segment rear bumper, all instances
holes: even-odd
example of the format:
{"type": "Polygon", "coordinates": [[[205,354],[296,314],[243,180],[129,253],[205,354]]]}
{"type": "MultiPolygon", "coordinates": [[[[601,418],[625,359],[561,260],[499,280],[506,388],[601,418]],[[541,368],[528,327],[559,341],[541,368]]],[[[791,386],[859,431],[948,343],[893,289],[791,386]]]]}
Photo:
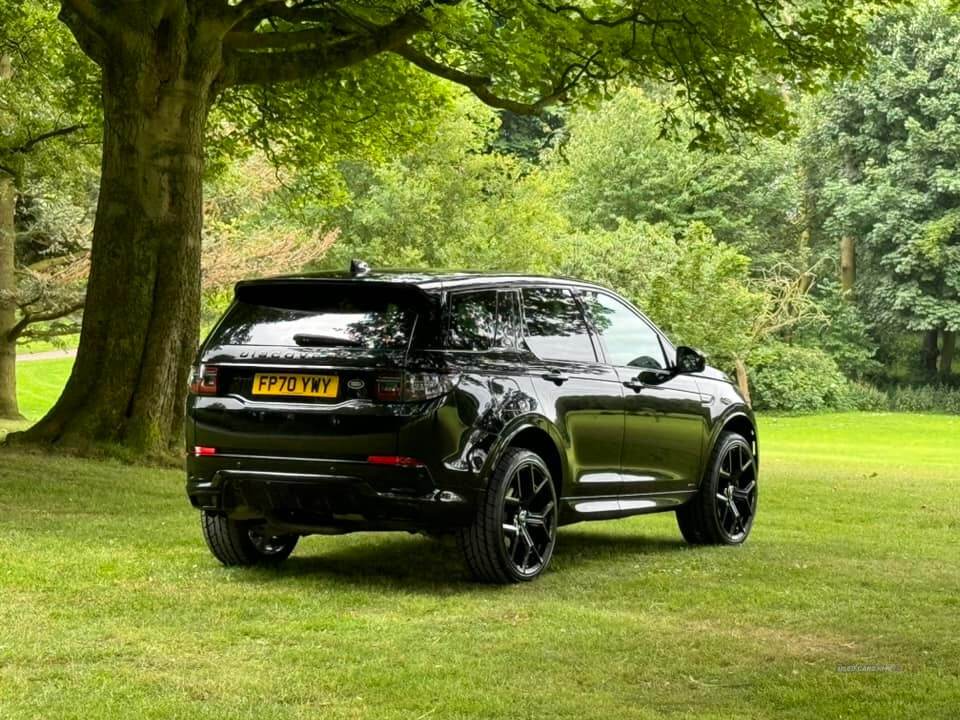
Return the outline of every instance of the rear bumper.
{"type": "Polygon", "coordinates": [[[406,467],[386,466],[356,461],[230,454],[203,457],[187,456],[187,494],[194,507],[227,515],[239,519],[264,519],[271,527],[301,534],[366,530],[435,530],[460,527],[472,521],[476,499],[476,490],[440,488],[427,466],[406,467]]]}

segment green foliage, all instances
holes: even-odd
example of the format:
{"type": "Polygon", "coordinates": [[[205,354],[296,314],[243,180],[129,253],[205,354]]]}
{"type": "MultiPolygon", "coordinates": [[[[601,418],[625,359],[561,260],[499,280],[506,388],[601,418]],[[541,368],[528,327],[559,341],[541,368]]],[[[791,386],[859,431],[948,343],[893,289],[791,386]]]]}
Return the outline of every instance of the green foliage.
{"type": "Polygon", "coordinates": [[[752,287],[749,278],[749,260],[730,246],[716,241],[705,225],[692,224],[679,239],[665,227],[624,221],[614,230],[596,230],[574,234],[564,240],[564,255],[560,268],[563,273],[603,284],[619,291],[641,308],[676,342],[700,348],[709,353],[713,362],[727,366],[748,341],[755,315],[764,301],[761,293],[752,287]]]}
{"type": "MultiPolygon", "coordinates": [[[[410,5],[406,3],[340,3],[332,13],[311,2],[266,4],[252,23],[227,37],[225,88],[212,115],[210,156],[213,169],[250,143],[278,161],[314,168],[314,184],[330,191],[342,190],[334,168],[340,159],[383,158],[431,130],[433,119],[449,100],[449,85],[438,78],[460,83],[492,106],[532,116],[550,103],[575,102],[594,104],[609,95],[613,82],[629,84],[657,82],[666,87],[667,123],[697,144],[714,144],[735,128],[767,136],[778,135],[790,125],[782,84],[803,91],[819,86],[827,76],[856,65],[863,59],[861,19],[880,2],[834,0],[805,5],[800,10],[746,0],[731,2],[659,2],[640,8],[609,0],[573,7],[551,3],[469,2],[410,5]],[[414,30],[394,41],[387,29],[412,16],[421,16],[414,30]],[[375,34],[377,45],[397,52],[353,51],[353,41],[375,34]],[[264,69],[270,64],[304,82],[284,83],[264,69]],[[299,32],[301,43],[270,42],[299,32]]],[[[497,146],[532,161],[540,129],[531,125],[498,138],[497,146]]],[[[226,13],[213,2],[205,4],[211,12],[226,13]]]]}
{"type": "Polygon", "coordinates": [[[815,412],[846,407],[848,400],[848,383],[833,359],[822,350],[772,341],[754,349],[749,358],[752,401],[756,408],[763,410],[799,412],[815,412]]]}
{"type": "Polygon", "coordinates": [[[207,152],[211,175],[223,169],[232,157],[244,157],[257,149],[274,163],[298,174],[300,182],[288,200],[335,202],[345,192],[337,164],[343,161],[383,162],[416,145],[424,137],[436,132],[436,120],[449,112],[455,94],[450,85],[420,71],[396,56],[384,55],[309,82],[282,86],[245,86],[228,88],[214,108],[208,123],[207,152]]]}
{"type": "Polygon", "coordinates": [[[351,163],[343,170],[351,200],[331,212],[322,206],[307,210],[307,216],[341,231],[340,238],[323,262],[324,267],[345,268],[351,257],[361,257],[377,267],[420,267],[549,272],[556,260],[555,237],[565,231],[565,222],[546,200],[545,178],[526,162],[514,156],[483,152],[495,134],[498,123],[495,113],[467,97],[458,101],[459,112],[444,115],[431,137],[413,151],[385,164],[351,163]]]}
{"type": "Polygon", "coordinates": [[[891,389],[889,395],[889,409],[902,412],[918,412],[960,414],[960,388],[946,385],[924,385],[922,386],[899,386],[891,389]]]}
{"type": "Polygon", "coordinates": [[[100,123],[98,110],[99,82],[95,67],[79,50],[65,26],[56,19],[58,3],[51,0],[5,0],[0,6],[0,172],[14,176],[17,187],[23,190],[38,178],[56,178],[62,183],[87,170],[91,160],[91,147],[95,148],[100,123]]]}
{"type": "Polygon", "coordinates": [[[891,402],[888,394],[868,383],[857,381],[852,381],[847,384],[843,398],[838,409],[865,411],[884,411],[890,409],[891,402]]]}
{"type": "MultiPolygon", "coordinates": [[[[99,118],[96,106],[99,84],[94,65],[80,52],[66,28],[56,18],[57,3],[46,0],[10,0],[0,5],[0,181],[11,184],[16,199],[14,217],[3,218],[0,224],[14,223],[13,257],[16,285],[10,303],[16,307],[15,325],[0,328],[0,334],[23,341],[50,340],[78,332],[78,307],[82,305],[86,267],[82,257],[88,246],[90,206],[95,198],[99,118]]],[[[0,253],[6,256],[12,251],[7,243],[0,253]]],[[[5,264],[8,257],[0,257],[0,264],[5,264]]]]}
{"type": "Polygon", "coordinates": [[[519,115],[506,110],[499,112],[500,126],[496,135],[489,144],[489,151],[513,155],[534,164],[538,164],[547,150],[555,145],[562,138],[564,124],[568,113],[567,108],[548,109],[538,116],[519,115]]]}
{"type": "Polygon", "coordinates": [[[938,2],[926,2],[908,13],[887,15],[873,24],[870,37],[876,51],[863,76],[842,82],[817,105],[819,121],[809,142],[815,149],[809,161],[824,219],[824,231],[832,243],[845,234],[858,239],[858,296],[878,323],[906,330],[960,329],[960,177],[957,172],[960,143],[957,120],[960,115],[960,17],[938,2]]]}
{"type": "Polygon", "coordinates": [[[582,228],[601,227],[614,229],[622,219],[663,225],[681,235],[691,221],[707,225],[719,240],[737,246],[759,261],[761,267],[770,266],[786,252],[795,252],[800,243],[800,186],[794,146],[780,142],[744,138],[744,147],[723,152],[708,152],[690,147],[694,134],[664,134],[662,105],[639,89],[627,89],[593,112],[575,112],[568,126],[569,139],[553,157],[560,201],[575,225],[582,228]]]}
{"type": "Polygon", "coordinates": [[[741,0],[729,2],[671,1],[631,8],[616,0],[599,0],[587,6],[570,7],[548,3],[511,4],[465,3],[436,10],[431,17],[433,32],[421,44],[447,59],[459,58],[475,76],[494,78],[493,89],[501,95],[519,95],[531,99],[554,95],[591,102],[603,97],[611,78],[636,85],[656,80],[676,87],[675,103],[693,110],[684,117],[672,115],[678,124],[693,125],[698,143],[714,142],[729,124],[767,136],[781,132],[789,123],[783,88],[784,83],[803,92],[817,86],[823,75],[862,60],[860,21],[876,4],[859,2],[854,12],[852,0],[829,0],[796,8],[741,0]]]}
{"type": "Polygon", "coordinates": [[[286,203],[288,192],[275,168],[262,152],[254,152],[242,160],[236,159],[207,181],[205,190],[207,199],[202,239],[203,247],[201,264],[202,290],[201,327],[204,334],[232,301],[234,283],[250,277],[296,273],[323,257],[335,239],[336,233],[326,232],[322,226],[309,226],[299,222],[300,216],[286,203]]]}
{"type": "Polygon", "coordinates": [[[803,324],[794,337],[798,343],[818,347],[831,356],[845,375],[851,378],[861,378],[875,374],[883,368],[876,358],[877,345],[871,334],[871,326],[867,323],[859,306],[844,296],[837,281],[830,279],[824,279],[817,282],[813,292],[815,301],[827,320],[803,324]]]}

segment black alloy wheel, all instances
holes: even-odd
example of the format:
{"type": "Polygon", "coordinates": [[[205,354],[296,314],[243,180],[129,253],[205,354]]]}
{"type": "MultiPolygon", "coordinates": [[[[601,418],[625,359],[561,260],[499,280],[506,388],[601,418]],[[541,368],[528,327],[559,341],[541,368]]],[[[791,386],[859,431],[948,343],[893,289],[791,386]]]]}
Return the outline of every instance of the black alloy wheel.
{"type": "Polygon", "coordinates": [[[741,543],[749,532],[756,509],[757,493],[756,469],[752,453],[743,443],[733,443],[727,450],[721,459],[716,494],[716,512],[719,525],[730,543],[741,543]]]}
{"type": "Polygon", "coordinates": [[[298,535],[275,535],[264,532],[263,526],[250,522],[233,520],[223,515],[204,511],[201,516],[203,534],[211,554],[225,566],[278,565],[291,554],[299,539],[298,535]]]}
{"type": "Polygon", "coordinates": [[[685,539],[692,544],[712,544],[735,545],[743,543],[749,535],[756,515],[758,496],[758,478],[756,462],[750,443],[739,434],[728,432],[722,434],[718,440],[705,478],[697,495],[677,510],[678,525],[685,539]]]}
{"type": "Polygon", "coordinates": [[[474,524],[460,532],[459,537],[469,568],[478,579],[498,583],[507,583],[531,580],[541,574],[549,564],[556,542],[558,519],[558,507],[556,489],[549,469],[539,456],[528,450],[512,448],[506,451],[491,479],[484,499],[481,503],[474,524]]]}

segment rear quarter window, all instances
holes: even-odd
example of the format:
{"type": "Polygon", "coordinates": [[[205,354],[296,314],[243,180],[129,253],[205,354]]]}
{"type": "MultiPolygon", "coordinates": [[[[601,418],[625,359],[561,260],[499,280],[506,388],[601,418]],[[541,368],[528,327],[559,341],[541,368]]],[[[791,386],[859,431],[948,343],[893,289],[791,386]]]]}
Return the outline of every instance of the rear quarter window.
{"type": "Polygon", "coordinates": [[[482,290],[470,292],[462,292],[451,294],[448,303],[448,325],[444,348],[451,350],[481,351],[493,349],[512,349],[516,347],[518,327],[518,304],[516,292],[511,290],[482,290]]]}

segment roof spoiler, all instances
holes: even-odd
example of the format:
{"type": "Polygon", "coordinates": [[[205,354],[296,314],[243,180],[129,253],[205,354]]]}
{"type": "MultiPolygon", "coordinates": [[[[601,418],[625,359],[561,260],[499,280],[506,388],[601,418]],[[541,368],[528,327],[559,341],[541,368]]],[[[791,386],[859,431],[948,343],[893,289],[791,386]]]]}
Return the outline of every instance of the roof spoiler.
{"type": "Polygon", "coordinates": [[[352,276],[361,276],[366,275],[370,272],[370,268],[369,264],[362,260],[354,258],[350,262],[349,271],[352,276]]]}

